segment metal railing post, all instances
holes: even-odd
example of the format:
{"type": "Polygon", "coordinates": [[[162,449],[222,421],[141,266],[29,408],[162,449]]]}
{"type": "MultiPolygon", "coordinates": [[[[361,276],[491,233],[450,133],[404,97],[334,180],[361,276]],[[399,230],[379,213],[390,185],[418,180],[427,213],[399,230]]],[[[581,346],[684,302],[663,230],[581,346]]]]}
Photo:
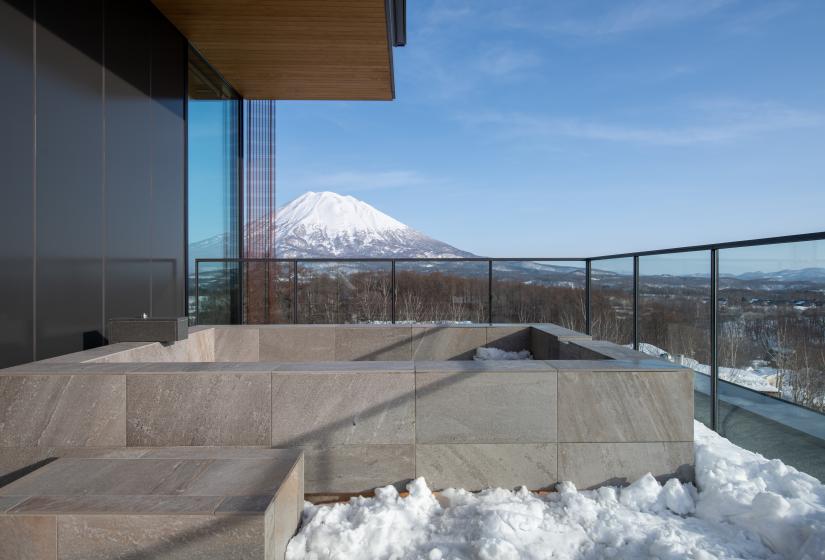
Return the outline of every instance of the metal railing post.
{"type": "Polygon", "coordinates": [[[640,336],[639,329],[639,256],[634,254],[633,261],[633,348],[638,351],[639,349],[639,340],[640,336]]]}
{"type": "Polygon", "coordinates": [[[491,258],[488,261],[488,323],[491,324],[493,323],[493,295],[492,291],[493,281],[493,262],[491,258]]]}
{"type": "Polygon", "coordinates": [[[293,299],[292,306],[293,324],[298,324],[298,260],[293,260],[292,280],[293,282],[293,299]]]}
{"type": "Polygon", "coordinates": [[[718,355],[718,300],[719,278],[719,258],[718,249],[713,248],[710,252],[710,325],[711,365],[710,394],[710,402],[711,406],[710,415],[711,430],[718,431],[718,376],[719,372],[718,355]]]}
{"type": "Polygon", "coordinates": [[[391,323],[395,325],[396,321],[396,262],[394,258],[391,262],[391,295],[390,299],[391,311],[391,323]]]}
{"type": "Polygon", "coordinates": [[[266,324],[270,323],[269,300],[269,296],[270,278],[269,276],[270,260],[264,261],[265,270],[264,305],[265,309],[264,322],[266,324]]]}
{"type": "Polygon", "coordinates": [[[592,260],[588,259],[585,262],[585,333],[592,336],[592,320],[591,297],[592,260]]]}
{"type": "Polygon", "coordinates": [[[196,281],[195,290],[195,318],[194,325],[199,325],[199,261],[197,258],[195,261],[195,283],[196,281]]]}

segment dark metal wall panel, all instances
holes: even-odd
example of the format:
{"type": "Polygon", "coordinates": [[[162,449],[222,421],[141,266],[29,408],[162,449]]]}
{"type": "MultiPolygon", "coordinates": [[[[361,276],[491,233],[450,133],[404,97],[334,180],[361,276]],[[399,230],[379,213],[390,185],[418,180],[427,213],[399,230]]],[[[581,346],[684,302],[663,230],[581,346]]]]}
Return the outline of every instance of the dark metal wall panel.
{"type": "Polygon", "coordinates": [[[118,0],[106,0],[104,7],[105,113],[105,312],[106,318],[139,316],[151,312],[151,265],[152,245],[150,232],[152,224],[151,161],[152,127],[150,90],[151,80],[151,49],[150,18],[152,7],[148,3],[118,0]]]}
{"type": "Polygon", "coordinates": [[[36,307],[37,357],[41,358],[74,351],[99,344],[102,336],[103,240],[103,125],[103,74],[99,61],[102,55],[102,6],[99,1],[65,2],[58,0],[37,0],[36,54],[37,58],[36,101],[37,118],[36,133],[36,218],[37,300],[36,307]]]}
{"type": "Polygon", "coordinates": [[[153,19],[152,32],[152,251],[153,258],[152,275],[152,314],[156,316],[181,316],[185,314],[185,286],[186,204],[184,187],[186,159],[185,146],[185,108],[186,98],[187,46],[182,34],[157,11],[153,19]]]}
{"type": "Polygon", "coordinates": [[[0,113],[2,124],[0,139],[0,191],[2,198],[0,205],[0,308],[0,368],[31,360],[33,356],[33,167],[33,24],[30,17],[33,8],[32,1],[24,2],[0,0],[0,63],[3,85],[0,89],[0,113]]]}

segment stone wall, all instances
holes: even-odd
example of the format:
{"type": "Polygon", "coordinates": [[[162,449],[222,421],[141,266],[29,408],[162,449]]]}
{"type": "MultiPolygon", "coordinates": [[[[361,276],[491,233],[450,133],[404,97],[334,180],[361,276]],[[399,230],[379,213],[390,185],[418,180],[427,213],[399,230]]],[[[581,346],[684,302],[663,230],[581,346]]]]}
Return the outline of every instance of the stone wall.
{"type": "Polygon", "coordinates": [[[129,453],[133,449],[179,446],[245,446],[304,449],[307,493],[356,493],[387,484],[402,485],[414,476],[424,476],[434,489],[457,485],[471,490],[489,486],[546,488],[563,479],[583,488],[629,481],[649,471],[659,477],[691,478],[693,427],[693,391],[691,370],[554,326],[495,327],[351,326],[221,327],[196,329],[186,351],[155,344],[94,350],[98,354],[51,360],[0,370],[0,480],[49,457],[129,453]],[[469,356],[482,340],[488,345],[512,350],[531,349],[538,360],[476,362],[457,359],[469,356]],[[291,349],[305,361],[274,361],[291,349]],[[140,353],[166,361],[131,361],[140,353]],[[196,354],[202,361],[171,361],[196,354]]]}

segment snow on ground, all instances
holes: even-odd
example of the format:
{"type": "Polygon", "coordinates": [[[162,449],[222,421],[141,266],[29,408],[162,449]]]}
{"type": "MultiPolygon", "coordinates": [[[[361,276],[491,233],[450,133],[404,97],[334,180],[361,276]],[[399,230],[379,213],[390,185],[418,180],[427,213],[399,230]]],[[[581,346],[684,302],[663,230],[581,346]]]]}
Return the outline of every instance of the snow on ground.
{"type": "Polygon", "coordinates": [[[289,543],[287,560],[354,559],[414,559],[437,560],[457,559],[504,560],[529,559],[683,559],[773,559],[812,560],[825,558],[825,487],[815,479],[781,463],[739,448],[696,422],[696,471],[698,488],[671,479],[663,487],[649,473],[626,488],[606,487],[591,491],[579,491],[570,483],[558,484],[558,492],[542,496],[523,490],[489,489],[476,494],[451,488],[434,497],[421,477],[408,485],[409,497],[401,497],[392,485],[378,490],[374,498],[355,497],[348,502],[326,506],[305,505],[302,531],[289,543]]]}
{"type": "Polygon", "coordinates": [[[498,348],[478,347],[473,359],[478,361],[495,360],[533,360],[532,354],[528,350],[514,351],[508,351],[497,349],[498,348]]]}
{"type": "MultiPolygon", "coordinates": [[[[769,376],[753,368],[743,369],[739,368],[719,367],[719,375],[721,379],[756,391],[773,393],[777,391],[776,386],[770,382],[769,376]]],[[[638,350],[646,354],[662,358],[694,370],[705,375],[710,375],[711,367],[687,356],[673,356],[664,350],[648,343],[640,343],[638,350]]]]}

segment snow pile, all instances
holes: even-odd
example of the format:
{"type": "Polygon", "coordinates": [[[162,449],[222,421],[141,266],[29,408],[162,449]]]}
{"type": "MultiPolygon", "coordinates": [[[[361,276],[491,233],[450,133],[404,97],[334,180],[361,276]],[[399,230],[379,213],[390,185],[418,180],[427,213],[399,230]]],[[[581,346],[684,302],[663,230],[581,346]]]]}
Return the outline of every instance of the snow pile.
{"type": "Polygon", "coordinates": [[[769,460],[758,454],[744,450],[716,434],[700,423],[695,423],[695,446],[696,479],[701,491],[697,509],[697,516],[712,522],[726,521],[757,533],[768,546],[786,558],[803,559],[825,558],[825,487],[817,479],[786,465],[781,460],[769,460]]]}
{"type": "Polygon", "coordinates": [[[507,351],[495,348],[481,347],[477,349],[473,359],[477,361],[496,360],[532,360],[533,358],[532,354],[527,350],[515,351],[507,351]]]}
{"type": "Polygon", "coordinates": [[[478,559],[485,560],[610,558],[625,559],[649,558],[668,559],[781,559],[809,560],[825,558],[825,488],[814,479],[776,461],[771,461],[736,446],[696,423],[696,451],[698,491],[692,485],[670,480],[663,487],[649,473],[626,488],[605,487],[592,491],[579,491],[570,482],[558,484],[558,492],[542,496],[523,490],[490,489],[476,494],[452,488],[435,497],[420,478],[408,484],[409,497],[402,497],[390,486],[377,490],[375,498],[353,498],[349,502],[327,506],[306,505],[301,532],[289,543],[287,560],[339,558],[354,559],[478,559]]]}

